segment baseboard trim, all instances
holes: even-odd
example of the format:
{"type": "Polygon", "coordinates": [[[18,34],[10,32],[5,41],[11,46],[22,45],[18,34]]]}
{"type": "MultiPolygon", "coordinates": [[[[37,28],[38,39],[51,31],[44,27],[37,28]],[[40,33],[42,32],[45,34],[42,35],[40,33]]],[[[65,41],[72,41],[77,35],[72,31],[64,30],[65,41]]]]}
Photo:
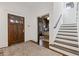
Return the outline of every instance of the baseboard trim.
{"type": "Polygon", "coordinates": [[[36,44],[37,44],[39,43],[32,40],[28,40],[28,41],[25,42],[32,42],[36,44]]]}

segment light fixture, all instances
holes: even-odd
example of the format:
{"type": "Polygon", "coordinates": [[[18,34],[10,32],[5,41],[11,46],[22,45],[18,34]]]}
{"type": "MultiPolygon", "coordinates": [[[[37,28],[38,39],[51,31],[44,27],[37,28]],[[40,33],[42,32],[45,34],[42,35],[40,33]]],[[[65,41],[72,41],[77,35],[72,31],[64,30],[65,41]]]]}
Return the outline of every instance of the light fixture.
{"type": "Polygon", "coordinates": [[[68,7],[65,9],[70,9],[72,7],[68,7]]]}
{"type": "Polygon", "coordinates": [[[67,9],[74,8],[74,3],[72,2],[68,2],[70,3],[66,3],[66,7],[67,9]]]}
{"type": "Polygon", "coordinates": [[[49,20],[49,17],[47,17],[47,20],[49,20]]]}

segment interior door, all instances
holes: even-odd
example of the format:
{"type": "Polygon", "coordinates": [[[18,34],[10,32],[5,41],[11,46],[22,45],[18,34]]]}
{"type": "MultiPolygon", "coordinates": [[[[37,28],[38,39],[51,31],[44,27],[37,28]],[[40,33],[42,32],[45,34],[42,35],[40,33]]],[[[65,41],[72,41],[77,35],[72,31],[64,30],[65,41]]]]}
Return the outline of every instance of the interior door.
{"type": "Polygon", "coordinates": [[[10,14],[8,14],[8,44],[9,46],[14,44],[19,43],[24,41],[24,17],[14,15],[10,14]]]}

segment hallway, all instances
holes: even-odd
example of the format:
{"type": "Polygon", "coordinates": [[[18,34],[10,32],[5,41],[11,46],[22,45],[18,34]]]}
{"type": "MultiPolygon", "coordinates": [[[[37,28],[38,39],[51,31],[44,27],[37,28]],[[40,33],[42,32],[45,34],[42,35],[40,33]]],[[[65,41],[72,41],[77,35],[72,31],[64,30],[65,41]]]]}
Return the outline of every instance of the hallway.
{"type": "Polygon", "coordinates": [[[52,55],[50,56],[57,55],[63,55],[72,56],[79,55],[79,2],[0,2],[0,52],[1,50],[0,54],[3,55],[22,55],[26,56],[31,55],[37,55],[35,56],[40,55],[38,56],[42,55],[49,55],[47,56],[52,55]],[[31,41],[37,42],[41,42],[40,38],[42,39],[43,45],[43,47],[41,43],[41,45],[34,44],[36,43],[30,42],[28,44],[28,41],[33,40],[31,41]],[[40,22],[38,22],[38,17],[41,18],[40,22]],[[41,24],[41,28],[40,26],[41,24]],[[13,46],[10,46],[11,45],[13,46]],[[47,49],[48,48],[50,49],[47,49]]]}

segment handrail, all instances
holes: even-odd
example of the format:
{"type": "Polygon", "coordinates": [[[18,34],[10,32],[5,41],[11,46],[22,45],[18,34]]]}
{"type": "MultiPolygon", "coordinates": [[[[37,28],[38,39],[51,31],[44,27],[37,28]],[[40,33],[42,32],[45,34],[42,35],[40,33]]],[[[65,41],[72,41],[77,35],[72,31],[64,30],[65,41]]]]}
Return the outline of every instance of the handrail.
{"type": "Polygon", "coordinates": [[[61,18],[62,14],[61,13],[56,24],[54,27],[55,28],[56,28],[61,18]]]}

